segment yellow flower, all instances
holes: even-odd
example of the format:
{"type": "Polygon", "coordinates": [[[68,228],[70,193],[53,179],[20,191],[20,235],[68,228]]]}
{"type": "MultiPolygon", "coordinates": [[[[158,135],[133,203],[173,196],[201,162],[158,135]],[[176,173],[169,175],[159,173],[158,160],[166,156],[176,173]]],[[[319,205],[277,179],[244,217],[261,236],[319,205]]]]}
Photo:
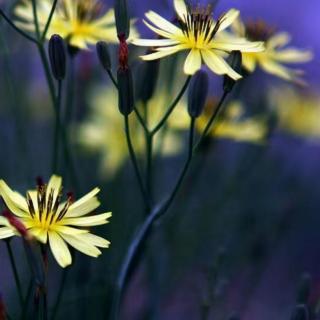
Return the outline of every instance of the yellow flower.
{"type": "MultiPolygon", "coordinates": [[[[240,101],[234,101],[227,105],[223,116],[218,119],[213,126],[209,134],[210,137],[224,139],[229,139],[241,142],[263,143],[268,133],[268,128],[266,122],[258,116],[249,118],[244,117],[244,108],[240,101]]],[[[188,127],[190,120],[186,111],[180,108],[175,111],[170,123],[173,128],[180,129],[185,129],[188,127]]],[[[196,128],[199,133],[202,133],[206,126],[212,113],[213,109],[216,105],[216,101],[213,99],[209,99],[204,112],[198,119],[196,123],[196,128]]]]}
{"type": "Polygon", "coordinates": [[[226,52],[230,52],[234,50],[238,50],[242,52],[258,52],[263,50],[263,42],[250,42],[243,38],[236,37],[230,38],[225,38],[223,31],[231,25],[240,12],[233,8],[215,22],[212,17],[212,9],[210,5],[205,8],[197,7],[193,9],[186,6],[184,0],[174,0],[174,5],[178,16],[179,26],[174,25],[153,11],[146,12],[146,17],[151,22],[144,21],[147,26],[163,39],[139,39],[133,40],[133,43],[140,46],[148,46],[156,47],[155,52],[141,57],[145,60],[155,60],[175,53],[179,51],[188,50],[189,52],[184,65],[184,73],[191,75],[201,68],[202,61],[215,73],[219,75],[227,74],[232,78],[236,80],[240,79],[241,75],[234,71],[223,58],[226,52]]]}
{"type": "Polygon", "coordinates": [[[256,41],[265,41],[265,51],[261,52],[251,52],[243,53],[243,65],[247,71],[252,72],[255,70],[258,65],[266,72],[286,80],[293,81],[300,81],[298,76],[304,73],[300,70],[294,70],[287,67],[283,64],[298,63],[302,63],[310,61],[313,55],[310,51],[302,50],[290,47],[286,47],[289,43],[291,39],[290,35],[285,32],[274,33],[274,30],[270,29],[265,23],[260,21],[249,23],[245,25],[239,18],[233,25],[233,29],[235,34],[242,37],[246,36],[249,40],[256,41]]]}
{"type": "MultiPolygon", "coordinates": [[[[101,174],[111,176],[115,174],[117,170],[121,168],[128,158],[128,149],[126,139],[123,130],[124,123],[122,115],[119,112],[117,105],[117,92],[111,87],[106,89],[104,85],[95,89],[92,93],[90,101],[92,101],[91,112],[85,122],[77,128],[77,133],[78,141],[82,147],[91,152],[97,152],[101,154],[102,158],[100,166],[101,174]]],[[[151,128],[158,122],[163,115],[165,108],[172,99],[169,95],[162,90],[152,98],[147,107],[149,111],[149,123],[151,128]]],[[[155,138],[155,152],[169,155],[177,153],[181,148],[178,138],[175,134],[168,132],[162,141],[161,134],[155,138]]],[[[130,120],[131,134],[136,153],[142,156],[145,146],[145,141],[142,128],[135,116],[131,116],[130,120]]],[[[141,105],[137,107],[141,110],[141,105]]]]}
{"type": "Polygon", "coordinates": [[[284,87],[275,89],[271,93],[271,103],[274,107],[274,111],[277,117],[278,125],[279,129],[294,135],[306,138],[320,139],[320,96],[309,93],[296,91],[291,88],[284,87]]]}
{"type": "MultiPolygon", "coordinates": [[[[46,36],[48,39],[54,34],[58,34],[69,42],[71,46],[82,49],[86,49],[88,45],[92,45],[101,40],[112,42],[117,42],[117,34],[114,17],[114,11],[110,10],[102,14],[102,2],[99,0],[59,0],[46,36]]],[[[30,0],[22,0],[15,10],[15,15],[22,21],[16,22],[20,27],[28,31],[35,32],[32,4],[30,0]]],[[[53,1],[51,0],[37,0],[37,10],[40,30],[44,30],[47,20],[49,16],[53,1]]],[[[131,35],[136,37],[136,32],[133,27],[131,35]]]]}
{"type": "MultiPolygon", "coordinates": [[[[61,267],[65,267],[71,264],[72,260],[70,252],[66,243],[85,254],[94,257],[98,257],[101,253],[98,247],[105,248],[109,247],[110,242],[89,232],[88,227],[106,224],[111,216],[110,212],[97,215],[86,216],[91,212],[97,208],[100,204],[96,196],[99,191],[98,187],[94,189],[91,192],[74,202],[70,194],[66,201],[62,202],[61,197],[62,181],[61,177],[53,175],[49,181],[48,185],[40,184],[36,190],[29,190],[26,194],[26,198],[17,192],[13,191],[3,180],[0,180],[0,194],[8,208],[27,229],[30,234],[43,244],[49,243],[52,252],[56,260],[61,267]]],[[[17,233],[14,227],[10,225],[5,221],[6,219],[2,217],[0,221],[0,239],[11,237],[17,233]]]]}

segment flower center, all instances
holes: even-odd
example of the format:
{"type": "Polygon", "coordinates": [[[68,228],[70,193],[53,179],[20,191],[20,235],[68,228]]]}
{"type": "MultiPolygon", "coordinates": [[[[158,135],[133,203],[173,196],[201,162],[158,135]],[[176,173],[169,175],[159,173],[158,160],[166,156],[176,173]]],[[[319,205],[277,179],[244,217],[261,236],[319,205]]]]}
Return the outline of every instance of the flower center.
{"type": "Polygon", "coordinates": [[[29,210],[31,216],[34,220],[38,221],[43,228],[48,229],[50,226],[63,218],[67,212],[70,206],[73,202],[73,198],[72,194],[68,194],[67,200],[63,207],[60,206],[61,202],[61,190],[56,190],[52,188],[49,191],[47,185],[43,184],[38,184],[36,195],[36,199],[32,197],[29,191],[26,196],[29,210]]]}
{"type": "Polygon", "coordinates": [[[264,21],[260,20],[258,21],[252,21],[247,23],[245,27],[246,27],[246,36],[249,40],[254,41],[266,41],[270,39],[275,32],[275,28],[272,28],[265,23],[264,21]]]}
{"type": "Polygon", "coordinates": [[[219,21],[216,24],[212,18],[212,4],[205,7],[199,5],[194,8],[188,8],[188,13],[183,19],[179,19],[179,23],[182,30],[185,35],[194,46],[197,47],[210,42],[213,38],[219,29],[220,24],[219,21]]]}

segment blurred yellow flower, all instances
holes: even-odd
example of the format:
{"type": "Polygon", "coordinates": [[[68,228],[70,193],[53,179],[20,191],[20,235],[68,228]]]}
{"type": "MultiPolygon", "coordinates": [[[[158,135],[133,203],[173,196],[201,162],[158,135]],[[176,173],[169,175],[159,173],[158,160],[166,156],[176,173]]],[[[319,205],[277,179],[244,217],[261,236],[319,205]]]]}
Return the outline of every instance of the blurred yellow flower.
{"type": "MultiPolygon", "coordinates": [[[[114,10],[111,9],[104,13],[103,10],[103,5],[101,0],[59,0],[48,31],[46,35],[48,39],[54,34],[58,34],[66,40],[71,46],[82,49],[86,49],[88,45],[92,45],[101,40],[109,42],[117,42],[117,34],[114,17],[114,10]]],[[[28,31],[34,32],[35,30],[32,6],[32,2],[28,0],[21,0],[15,9],[15,16],[20,19],[17,23],[20,27],[28,31]]],[[[37,0],[37,11],[40,30],[43,31],[50,13],[53,2],[52,0],[37,0]]],[[[131,36],[137,37],[136,29],[132,28],[131,32],[131,36]]]]}
{"type": "Polygon", "coordinates": [[[276,88],[271,91],[271,103],[274,108],[274,111],[277,117],[278,125],[279,129],[300,137],[318,139],[320,138],[320,96],[305,92],[300,92],[287,87],[276,88]]]}
{"type": "MultiPolygon", "coordinates": [[[[52,252],[56,260],[61,267],[65,267],[71,264],[72,260],[70,252],[66,243],[85,254],[94,257],[98,257],[101,253],[98,247],[105,248],[109,247],[110,242],[89,232],[88,227],[106,224],[111,216],[110,212],[97,215],[86,216],[91,212],[97,208],[100,204],[96,196],[99,191],[98,187],[94,189],[91,192],[74,202],[72,195],[68,195],[67,201],[61,202],[62,181],[61,177],[53,175],[47,185],[40,183],[37,189],[27,191],[26,198],[17,192],[12,190],[3,180],[0,180],[0,194],[4,202],[13,215],[23,224],[30,234],[43,244],[49,243],[52,252]]],[[[4,217],[0,217],[0,239],[7,238],[18,234],[14,226],[9,224],[4,217]]]]}
{"type": "Polygon", "coordinates": [[[265,41],[265,51],[261,52],[245,52],[242,54],[243,60],[243,65],[246,70],[250,72],[254,71],[258,65],[266,72],[286,80],[300,82],[299,75],[304,73],[300,70],[291,69],[285,66],[285,64],[291,64],[302,63],[310,61],[313,56],[310,51],[297,49],[292,47],[286,47],[289,43],[291,39],[290,35],[288,33],[284,32],[275,33],[273,29],[271,29],[262,21],[246,23],[245,25],[239,18],[233,23],[232,28],[235,34],[242,37],[247,37],[248,40],[255,41],[265,41]]]}
{"type": "MultiPolygon", "coordinates": [[[[86,120],[77,130],[78,141],[82,147],[88,151],[100,153],[102,157],[100,169],[102,175],[114,175],[117,171],[125,163],[128,158],[128,149],[123,128],[124,128],[123,116],[119,113],[118,106],[118,98],[116,90],[112,87],[106,89],[104,85],[94,90],[89,101],[92,101],[91,112],[86,120]]],[[[161,92],[153,98],[148,103],[149,124],[151,128],[160,120],[164,113],[165,108],[172,100],[168,93],[161,92]]],[[[178,136],[169,131],[163,136],[160,134],[155,137],[155,152],[167,155],[177,154],[181,148],[178,136]]],[[[138,155],[142,155],[145,150],[145,141],[143,131],[135,115],[130,116],[130,124],[133,143],[136,151],[138,155]]],[[[137,107],[141,110],[141,105],[137,107]]]]}
{"type": "Polygon", "coordinates": [[[144,21],[147,26],[158,35],[161,36],[161,39],[139,39],[133,40],[133,44],[140,46],[152,47],[156,47],[155,52],[142,56],[142,60],[153,60],[174,54],[180,51],[188,50],[189,52],[184,64],[184,72],[189,75],[193,74],[201,68],[202,61],[215,73],[219,75],[227,74],[235,80],[241,79],[241,75],[234,71],[223,58],[223,53],[238,50],[242,52],[259,52],[264,49],[263,42],[249,42],[245,38],[233,37],[232,39],[223,37],[223,31],[232,24],[239,14],[238,10],[232,9],[220,17],[216,23],[212,16],[212,6],[202,7],[198,6],[194,8],[185,4],[184,0],[174,0],[174,6],[178,17],[179,27],[152,11],[146,12],[146,17],[150,22],[144,21]]]}
{"type": "MultiPolygon", "coordinates": [[[[244,111],[242,104],[238,101],[234,101],[225,107],[225,111],[222,117],[217,120],[210,131],[209,136],[224,139],[229,139],[241,142],[262,143],[265,141],[268,131],[267,123],[260,117],[256,116],[256,117],[247,118],[243,117],[244,111]]],[[[174,111],[174,113],[170,121],[170,126],[179,129],[186,129],[188,126],[190,121],[187,112],[181,108],[174,111]]],[[[215,99],[209,99],[204,112],[197,121],[196,127],[200,134],[203,131],[208,122],[216,103],[215,99]]]]}

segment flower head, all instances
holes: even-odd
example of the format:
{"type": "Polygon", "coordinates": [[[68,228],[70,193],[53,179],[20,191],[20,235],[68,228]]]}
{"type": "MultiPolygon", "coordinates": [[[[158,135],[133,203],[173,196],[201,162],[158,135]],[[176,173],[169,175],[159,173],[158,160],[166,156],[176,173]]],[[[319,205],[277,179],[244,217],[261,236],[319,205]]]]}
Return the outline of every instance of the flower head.
{"type": "Polygon", "coordinates": [[[236,81],[242,77],[230,67],[223,57],[226,53],[236,50],[243,52],[258,52],[263,50],[263,42],[250,42],[243,38],[235,37],[224,37],[224,30],[230,26],[239,14],[239,11],[232,9],[215,21],[212,16],[212,6],[202,7],[198,6],[193,8],[186,5],[183,0],[174,0],[174,4],[178,17],[178,26],[168,21],[153,11],[150,11],[145,15],[150,22],[144,21],[147,26],[163,39],[137,39],[132,42],[140,46],[150,46],[155,47],[155,52],[141,57],[145,60],[152,60],[161,58],[175,53],[179,51],[188,50],[189,52],[184,65],[184,73],[191,75],[200,69],[203,61],[213,72],[220,75],[227,74],[236,81]]]}
{"type": "MultiPolygon", "coordinates": [[[[106,213],[88,216],[88,214],[97,208],[100,204],[96,196],[100,189],[96,188],[86,195],[75,202],[73,196],[68,193],[66,201],[62,201],[62,181],[61,177],[53,175],[47,185],[40,182],[36,190],[29,190],[26,194],[26,198],[17,192],[13,191],[3,180],[0,180],[0,194],[8,208],[18,221],[25,226],[25,227],[32,236],[43,244],[49,243],[52,253],[60,266],[65,267],[71,264],[72,260],[70,252],[66,243],[85,254],[94,257],[100,256],[101,252],[97,247],[107,248],[110,242],[89,232],[88,227],[106,224],[112,213],[106,213]]],[[[0,239],[7,238],[19,234],[14,226],[4,217],[0,217],[0,239]]]]}
{"type": "MultiPolygon", "coordinates": [[[[54,34],[58,34],[69,42],[71,46],[82,49],[86,49],[88,45],[92,45],[101,40],[117,43],[117,35],[114,18],[114,11],[110,10],[104,13],[103,8],[103,3],[99,0],[59,0],[47,34],[48,39],[54,34]]],[[[21,0],[21,3],[16,7],[15,12],[16,15],[21,21],[17,23],[26,30],[34,32],[34,19],[31,1],[21,0]]],[[[37,8],[40,30],[44,30],[52,5],[52,1],[48,0],[37,1],[37,8]]],[[[133,28],[132,34],[133,36],[136,32],[133,28]]]]}
{"type": "Polygon", "coordinates": [[[247,71],[252,72],[259,66],[266,72],[274,75],[286,80],[293,81],[299,81],[299,75],[303,72],[300,70],[292,70],[285,66],[285,64],[291,64],[307,62],[312,59],[312,53],[309,51],[296,49],[291,47],[285,49],[285,46],[289,43],[291,38],[288,33],[282,32],[277,33],[274,28],[271,28],[262,21],[252,22],[245,24],[238,18],[233,25],[233,30],[236,35],[243,37],[247,37],[248,40],[255,41],[265,41],[265,51],[261,52],[249,52],[243,53],[243,66],[247,71]]]}

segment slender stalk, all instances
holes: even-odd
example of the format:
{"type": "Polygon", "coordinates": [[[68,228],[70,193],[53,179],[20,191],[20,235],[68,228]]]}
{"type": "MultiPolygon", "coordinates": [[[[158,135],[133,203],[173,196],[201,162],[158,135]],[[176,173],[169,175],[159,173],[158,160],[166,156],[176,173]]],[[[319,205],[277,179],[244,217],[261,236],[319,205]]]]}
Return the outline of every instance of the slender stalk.
{"type": "Polygon", "coordinates": [[[36,44],[38,44],[38,40],[29,35],[22,30],[13,23],[10,18],[6,15],[2,9],[0,9],[0,14],[4,19],[14,30],[27,39],[32,42],[36,44]]]}
{"type": "Polygon", "coordinates": [[[188,168],[190,164],[193,153],[194,129],[195,123],[195,119],[191,119],[189,135],[188,152],[187,158],[185,164],[175,185],[172,192],[165,201],[162,202],[153,209],[142,224],[130,245],[126,254],[122,265],[121,266],[119,276],[117,280],[116,285],[113,304],[112,308],[111,319],[116,320],[119,318],[119,313],[122,295],[131,265],[136,257],[140,248],[145,241],[155,221],[165,214],[170,207],[172,203],[185,176],[188,168]]]}
{"type": "Polygon", "coordinates": [[[139,184],[139,187],[146,205],[150,205],[148,196],[147,195],[143,181],[138,164],[134,149],[132,143],[130,131],[129,117],[128,116],[124,116],[125,127],[125,131],[128,148],[132,164],[133,164],[135,173],[139,184]]]}
{"type": "Polygon", "coordinates": [[[49,28],[52,20],[52,18],[56,8],[58,0],[54,0],[54,2],[51,9],[49,16],[47,21],[43,32],[41,38],[41,42],[44,42],[49,28]]]}
{"type": "Polygon", "coordinates": [[[199,139],[197,143],[194,148],[194,151],[196,151],[203,140],[208,134],[215,120],[219,114],[219,113],[221,110],[225,100],[228,94],[228,92],[224,92],[220,100],[213,113],[208,121],[206,126],[199,139]]]}
{"type": "Polygon", "coordinates": [[[179,102],[186,91],[190,82],[191,78],[191,76],[189,76],[183,86],[178,95],[173,102],[169,107],[162,119],[160,121],[151,132],[152,135],[155,135],[163,126],[172,113],[179,102]]]}
{"type": "Polygon", "coordinates": [[[153,167],[153,163],[152,165],[153,159],[153,136],[149,134],[146,133],[146,157],[147,162],[146,165],[146,188],[148,195],[150,205],[152,202],[153,204],[153,171],[152,173],[153,167]]]}
{"type": "Polygon", "coordinates": [[[64,269],[63,272],[62,277],[59,288],[56,300],[52,310],[52,315],[51,320],[55,320],[58,314],[58,311],[61,303],[64,290],[66,283],[68,273],[69,269],[64,269]]]}
{"type": "Polygon", "coordinates": [[[34,20],[35,30],[38,43],[41,39],[39,23],[37,11],[37,5],[36,0],[32,0],[32,8],[34,20]]]}
{"type": "Polygon", "coordinates": [[[109,77],[116,89],[118,89],[118,85],[116,80],[111,70],[108,70],[107,72],[109,77]]]}
{"type": "Polygon", "coordinates": [[[57,107],[56,105],[55,120],[54,138],[53,147],[53,152],[52,171],[54,173],[58,173],[59,165],[60,144],[61,128],[61,101],[62,85],[62,81],[58,81],[58,93],[56,101],[57,107]]]}
{"type": "Polygon", "coordinates": [[[22,288],[18,272],[12,249],[11,245],[10,240],[5,240],[9,257],[16,285],[19,299],[20,305],[23,306],[23,297],[22,288]]]}
{"type": "Polygon", "coordinates": [[[33,286],[33,281],[34,280],[30,279],[26,295],[24,299],[21,315],[21,318],[19,319],[23,320],[27,319],[28,306],[33,286]]]}

